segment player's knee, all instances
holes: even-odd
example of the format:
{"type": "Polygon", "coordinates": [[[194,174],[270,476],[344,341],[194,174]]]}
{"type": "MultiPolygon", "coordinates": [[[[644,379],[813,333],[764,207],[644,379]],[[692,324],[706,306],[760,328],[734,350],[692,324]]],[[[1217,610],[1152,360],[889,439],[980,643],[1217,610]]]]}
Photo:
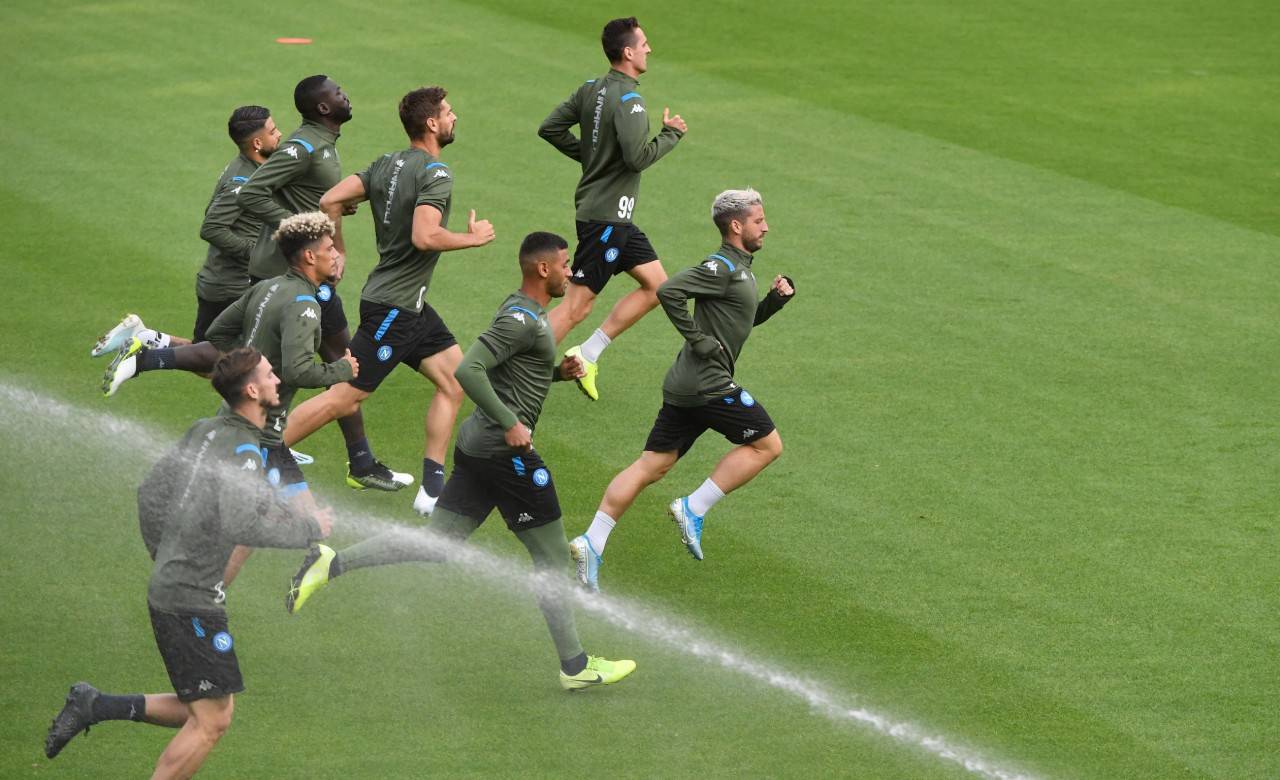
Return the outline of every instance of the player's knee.
{"type": "Polygon", "coordinates": [[[756,449],[771,462],[777,459],[782,454],[783,446],[780,436],[775,431],[769,435],[763,438],[754,443],[756,449]]]}
{"type": "Polygon", "coordinates": [[[452,374],[448,374],[445,380],[437,388],[436,392],[452,405],[456,407],[461,407],[465,396],[464,392],[460,384],[452,374]]]}
{"type": "Polygon", "coordinates": [[[594,297],[589,296],[585,296],[576,301],[569,307],[568,312],[571,321],[575,326],[586,319],[592,311],[594,306],[594,297]]]}
{"type": "Polygon", "coordinates": [[[202,713],[197,719],[196,727],[201,737],[211,744],[221,739],[229,729],[233,714],[233,708],[229,705],[216,711],[202,713]]]}

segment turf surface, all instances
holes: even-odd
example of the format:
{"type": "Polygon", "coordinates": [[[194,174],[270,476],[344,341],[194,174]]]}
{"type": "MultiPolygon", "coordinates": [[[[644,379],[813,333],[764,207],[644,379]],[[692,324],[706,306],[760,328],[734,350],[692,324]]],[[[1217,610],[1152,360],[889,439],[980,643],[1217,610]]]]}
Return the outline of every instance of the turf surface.
{"type": "MultiPolygon", "coordinates": [[[[1277,7],[1267,3],[940,3],[647,5],[640,16],[655,48],[643,91],[654,115],[666,104],[689,121],[689,138],[646,175],[635,214],[672,272],[715,247],[706,207],[718,190],[751,183],[763,191],[772,230],[756,271],[796,278],[798,299],[748,342],[738,376],[778,422],[787,450],[780,461],[710,515],[701,565],[688,559],[661,513],[666,500],[697,485],[727,445],[708,436],[663,484],[642,497],[611,539],[602,580],[608,591],[670,613],[736,649],[811,678],[850,702],[936,732],[1003,767],[1051,777],[1270,777],[1280,773],[1275,558],[1280,221],[1276,205],[1277,7]]],[[[39,744],[68,684],[84,677],[109,690],[165,689],[144,606],[147,561],[136,536],[132,490],[149,463],[133,441],[26,407],[15,386],[73,405],[85,420],[106,412],[145,424],[163,444],[213,408],[211,392],[187,375],[150,376],[102,402],[88,345],[126,309],[180,333],[191,328],[200,212],[231,149],[222,128],[232,106],[265,103],[289,131],[292,83],[315,71],[334,75],[356,108],[339,144],[347,172],[403,143],[394,104],[412,86],[445,83],[457,112],[455,214],[474,208],[499,231],[490,247],[444,258],[431,297],[465,344],[515,283],[514,248],[529,229],[572,233],[573,166],[534,135],[538,121],[581,80],[603,71],[595,35],[614,8],[568,3],[331,4],[318,14],[245,5],[16,3],[0,13],[7,90],[0,116],[0,261],[12,285],[1,311],[4,566],[0,566],[0,776],[136,776],[147,772],[170,734],[138,725],[105,724],[48,763],[39,744]],[[276,46],[275,37],[312,36],[311,47],[276,46]]],[[[477,774],[966,776],[964,768],[855,724],[829,721],[796,699],[646,637],[584,615],[580,628],[591,651],[637,658],[641,670],[618,689],[561,695],[545,630],[528,597],[454,567],[394,567],[345,579],[292,620],[279,607],[295,555],[265,551],[250,561],[230,606],[249,689],[205,775],[363,777],[477,774]]],[[[605,353],[599,405],[557,385],[538,434],[573,532],[585,527],[607,481],[641,449],[678,336],[655,313],[605,353]]],[[[366,407],[371,438],[382,460],[416,471],[427,392],[420,377],[395,374],[366,407]]],[[[307,441],[316,491],[347,510],[412,523],[407,496],[354,495],[341,486],[343,451],[336,429],[307,441]]],[[[348,220],[350,317],[373,255],[368,216],[348,220]]],[[[519,564],[524,552],[497,523],[474,542],[519,564]]],[[[628,285],[609,287],[581,336],[628,285]]]]}

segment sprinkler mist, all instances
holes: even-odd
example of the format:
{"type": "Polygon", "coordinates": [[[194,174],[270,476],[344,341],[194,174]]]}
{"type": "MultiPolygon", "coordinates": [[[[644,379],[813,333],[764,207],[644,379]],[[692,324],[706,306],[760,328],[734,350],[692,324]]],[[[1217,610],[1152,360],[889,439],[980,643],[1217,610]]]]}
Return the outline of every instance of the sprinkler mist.
{"type": "MultiPolygon", "coordinates": [[[[504,591],[572,601],[576,608],[646,641],[701,660],[784,693],[808,705],[814,715],[835,723],[858,725],[959,766],[979,777],[1003,780],[1032,777],[922,725],[900,720],[882,711],[852,704],[856,696],[794,673],[775,663],[746,655],[685,618],[658,611],[635,600],[582,590],[570,577],[531,572],[526,560],[509,559],[444,537],[425,528],[404,525],[387,518],[334,508],[334,527],[344,535],[364,538],[383,533],[404,549],[407,558],[456,564],[460,575],[482,578],[504,591]]],[[[141,460],[157,461],[175,437],[161,434],[141,424],[100,411],[74,406],[22,387],[0,382],[0,424],[21,437],[74,436],[80,447],[97,447],[117,452],[124,448],[141,460]]],[[[231,478],[244,479],[243,473],[233,473],[231,478]]]]}

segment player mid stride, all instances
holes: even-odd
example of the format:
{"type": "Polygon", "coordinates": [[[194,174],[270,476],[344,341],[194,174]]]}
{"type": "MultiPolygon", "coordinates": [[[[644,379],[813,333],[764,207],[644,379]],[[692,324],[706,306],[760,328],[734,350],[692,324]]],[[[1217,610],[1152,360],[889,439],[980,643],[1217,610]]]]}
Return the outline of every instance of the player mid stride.
{"type": "Polygon", "coordinates": [[[782,275],[775,277],[768,293],[759,301],[753,268],[754,254],[762,248],[768,227],[759,193],[748,189],[723,191],[712,203],[712,217],[722,236],[721,246],[697,265],[679,272],[660,287],[658,296],[669,319],[686,341],[663,382],[663,404],[639,458],[610,482],[588,531],[570,542],[579,582],[598,590],[598,572],[609,533],[643,489],[662,478],[708,428],[715,430],[735,445],[696,491],[671,501],[668,510],[690,555],[702,561],[701,538],[705,514],[725,495],[747,483],[782,453],[782,441],[765,408],[734,378],[735,363],[754,326],[765,322],[795,295],[791,280],[782,275]],[[692,316],[687,308],[690,300],[694,301],[692,316]]]}
{"type": "Polygon", "coordinates": [[[682,118],[664,109],[660,134],[650,140],[648,115],[637,78],[647,71],[648,39],[634,17],[611,20],[602,31],[602,45],[611,69],[601,77],[587,81],[551,112],[539,128],[539,135],[581,166],[582,173],[575,195],[578,245],[576,249],[570,288],[565,301],[549,315],[557,344],[591,312],[596,298],[612,276],[626,271],[640,286],[620,299],[603,323],[586,342],[568,349],[565,354],[582,358],[586,373],[577,382],[589,399],[598,400],[597,363],[603,350],[619,335],[657,305],[656,290],[667,276],[645,234],[632,222],[642,172],[674,148],[688,128],[682,118]],[[580,127],[580,138],[569,131],[575,124],[580,127]]]}
{"type": "MultiPolygon", "coordinates": [[[[569,269],[567,242],[553,233],[535,232],[525,238],[519,251],[522,285],[501,304],[492,322],[466,353],[455,375],[477,408],[459,428],[454,454],[454,467],[427,528],[448,542],[459,543],[476,531],[495,508],[529,553],[537,572],[554,584],[570,561],[552,472],[533,446],[533,435],[552,381],[576,378],[583,370],[577,358],[567,357],[557,365],[556,350],[545,310],[551,299],[565,294],[569,269]]],[[[286,600],[286,609],[295,613],[321,587],[335,577],[362,568],[411,561],[440,562],[447,553],[391,530],[337,552],[319,545],[301,566],[286,600]]],[[[550,586],[536,594],[560,661],[559,682],[564,689],[573,690],[617,682],[635,670],[634,660],[612,661],[585,653],[578,637],[572,605],[564,593],[550,586]]]]}

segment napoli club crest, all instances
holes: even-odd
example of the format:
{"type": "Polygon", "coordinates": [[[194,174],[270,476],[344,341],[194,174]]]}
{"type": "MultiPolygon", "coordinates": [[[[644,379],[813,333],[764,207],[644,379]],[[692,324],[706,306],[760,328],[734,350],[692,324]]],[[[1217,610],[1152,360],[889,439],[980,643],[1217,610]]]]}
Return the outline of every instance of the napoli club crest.
{"type": "Polygon", "coordinates": [[[331,287],[327,284],[322,284],[318,289],[317,296],[320,301],[327,302],[331,299],[333,292],[331,287]]]}
{"type": "Polygon", "coordinates": [[[544,487],[549,483],[550,479],[548,470],[544,468],[539,468],[534,471],[532,478],[535,485],[539,487],[544,487]]]}
{"type": "Polygon", "coordinates": [[[233,639],[229,633],[224,631],[216,633],[213,638],[212,643],[215,650],[221,653],[225,653],[231,650],[233,645],[233,639]]]}
{"type": "Polygon", "coordinates": [[[615,262],[619,254],[619,249],[615,247],[607,250],[605,254],[605,260],[607,263],[611,263],[615,262]]]}
{"type": "Polygon", "coordinates": [[[376,354],[378,359],[382,362],[388,361],[392,355],[392,348],[387,345],[383,345],[378,349],[376,354]]]}

